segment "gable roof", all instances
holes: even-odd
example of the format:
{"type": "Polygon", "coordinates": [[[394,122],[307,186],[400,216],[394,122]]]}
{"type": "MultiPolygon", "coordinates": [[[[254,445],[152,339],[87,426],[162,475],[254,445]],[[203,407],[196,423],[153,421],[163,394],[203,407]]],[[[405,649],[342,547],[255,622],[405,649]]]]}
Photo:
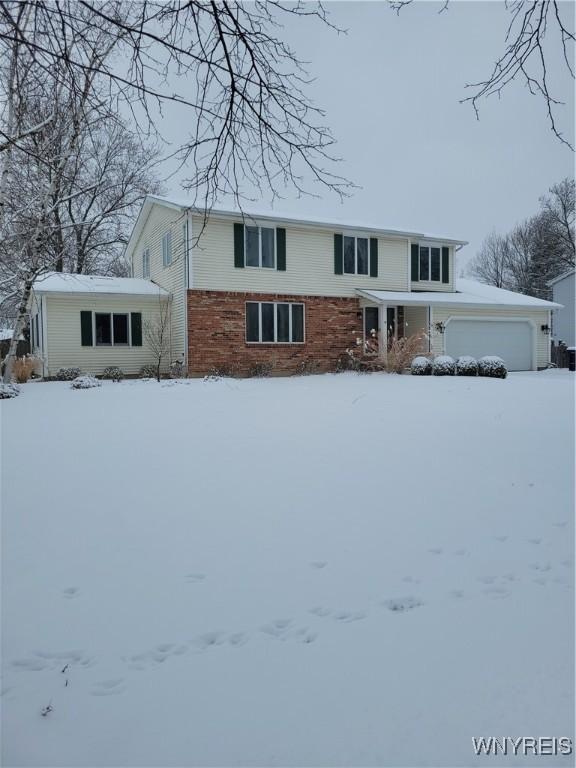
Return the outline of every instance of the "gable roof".
{"type": "Polygon", "coordinates": [[[547,283],[548,286],[552,286],[557,283],[575,274],[576,270],[573,268],[563,273],[547,283]]]}
{"type": "MultiPolygon", "coordinates": [[[[467,241],[409,230],[395,229],[354,221],[345,221],[340,218],[329,221],[315,218],[301,217],[294,214],[284,214],[271,210],[245,210],[218,208],[214,207],[208,212],[208,216],[234,220],[279,222],[315,228],[362,232],[395,238],[408,238],[416,240],[425,240],[463,247],[467,241]]],[[[126,247],[125,253],[129,252],[135,246],[151,210],[154,205],[159,205],[182,212],[189,210],[200,215],[204,214],[203,209],[195,205],[193,201],[184,198],[147,195],[143,203],[126,247]]]]}
{"type": "Polygon", "coordinates": [[[113,277],[53,272],[49,272],[39,277],[35,282],[33,288],[36,293],[85,293],[153,296],[169,296],[167,291],[149,280],[134,278],[113,277]]]}
{"type": "Polygon", "coordinates": [[[397,303],[405,305],[427,306],[431,304],[436,305],[455,305],[473,307],[495,307],[538,309],[548,310],[562,307],[562,305],[487,285],[475,281],[456,278],[456,292],[428,291],[422,292],[414,291],[408,292],[386,291],[358,290],[359,295],[379,303],[397,303]]]}

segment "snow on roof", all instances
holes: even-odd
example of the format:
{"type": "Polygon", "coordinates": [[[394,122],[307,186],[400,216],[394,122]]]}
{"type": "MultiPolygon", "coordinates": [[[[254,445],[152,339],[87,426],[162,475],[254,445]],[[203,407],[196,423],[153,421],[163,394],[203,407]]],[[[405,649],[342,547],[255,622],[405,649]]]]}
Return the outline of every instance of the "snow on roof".
{"type": "Polygon", "coordinates": [[[149,280],[134,278],[110,277],[95,275],[85,275],[66,273],[50,272],[38,278],[34,284],[34,290],[38,293],[94,293],[140,295],[169,295],[165,290],[149,280]]]}
{"type": "MultiPolygon", "coordinates": [[[[411,230],[389,228],[371,223],[344,220],[340,217],[330,220],[313,218],[272,210],[263,210],[249,209],[241,210],[213,207],[208,215],[257,220],[284,221],[288,223],[322,227],[339,230],[344,229],[365,232],[371,232],[399,237],[410,237],[438,241],[449,244],[460,245],[466,245],[467,241],[411,230]]],[[[148,195],[145,200],[142,211],[147,205],[158,204],[179,209],[191,209],[203,212],[193,201],[185,198],[148,195]]]]}
{"type": "Polygon", "coordinates": [[[475,281],[457,278],[455,292],[428,291],[420,292],[416,291],[408,292],[361,290],[357,292],[365,298],[381,303],[428,306],[430,304],[437,305],[498,306],[540,309],[548,309],[560,308],[562,305],[487,285],[475,281]]]}

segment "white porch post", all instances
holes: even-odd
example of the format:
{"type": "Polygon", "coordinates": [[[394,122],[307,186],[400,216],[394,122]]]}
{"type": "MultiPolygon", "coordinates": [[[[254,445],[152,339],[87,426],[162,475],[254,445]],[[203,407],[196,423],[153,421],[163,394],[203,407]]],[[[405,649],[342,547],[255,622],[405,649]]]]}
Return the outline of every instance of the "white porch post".
{"type": "Polygon", "coordinates": [[[378,357],[385,362],[387,359],[387,304],[380,304],[378,307],[378,324],[379,328],[378,341],[378,357]]]}

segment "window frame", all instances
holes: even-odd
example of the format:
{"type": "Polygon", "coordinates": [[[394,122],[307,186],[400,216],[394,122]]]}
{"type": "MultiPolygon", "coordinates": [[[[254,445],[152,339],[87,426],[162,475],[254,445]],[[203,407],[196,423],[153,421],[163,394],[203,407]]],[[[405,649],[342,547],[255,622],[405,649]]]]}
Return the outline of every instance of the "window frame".
{"type": "Polygon", "coordinates": [[[262,224],[244,224],[244,267],[250,269],[277,269],[277,242],[276,227],[262,224]],[[265,229],[271,230],[273,234],[273,264],[270,266],[262,264],[262,230],[265,229]],[[248,264],[248,253],[247,240],[248,228],[254,229],[258,228],[258,265],[248,264]]]}
{"type": "Polygon", "coordinates": [[[172,245],[172,232],[173,231],[169,230],[162,235],[161,245],[162,249],[162,257],[163,269],[171,266],[173,262],[172,245]]]}
{"type": "Polygon", "coordinates": [[[143,278],[148,279],[150,278],[150,247],[145,247],[142,252],[142,272],[143,278]]]}
{"type": "Polygon", "coordinates": [[[426,241],[417,241],[418,245],[418,281],[411,280],[411,282],[419,282],[449,285],[443,281],[442,248],[448,248],[449,259],[450,257],[450,247],[442,243],[426,241]],[[439,275],[438,279],[432,279],[432,250],[433,248],[438,250],[439,254],[439,275]],[[421,249],[426,248],[428,252],[427,260],[428,270],[428,278],[424,280],[421,276],[421,249]]]}
{"type": "Polygon", "coordinates": [[[370,277],[370,236],[362,233],[356,233],[342,232],[342,275],[354,275],[362,277],[370,277]],[[354,239],[354,272],[346,271],[345,250],[345,242],[346,238],[354,239]],[[360,239],[366,241],[366,272],[358,273],[358,240],[360,239]]]}
{"type": "Polygon", "coordinates": [[[244,323],[245,327],[245,343],[251,345],[270,345],[279,346],[304,345],[306,342],[306,311],[304,302],[274,301],[255,301],[247,300],[245,303],[244,323]],[[262,341],[262,304],[270,304],[274,306],[273,322],[274,324],[274,341],[262,341]],[[286,305],[290,307],[288,319],[289,329],[289,341],[278,341],[278,314],[277,309],[278,305],[286,305]],[[247,304],[258,304],[258,341],[248,340],[247,313],[247,304]],[[301,305],[302,309],[302,341],[293,341],[293,314],[292,307],[301,305]]]}
{"type": "Polygon", "coordinates": [[[92,347],[121,347],[123,348],[132,347],[132,333],[130,312],[105,312],[94,310],[92,310],[92,334],[93,342],[92,347]],[[100,343],[97,341],[96,328],[96,315],[108,316],[110,324],[110,343],[100,343]],[[116,343],[114,339],[114,315],[126,317],[127,327],[127,335],[128,341],[116,343]]]}

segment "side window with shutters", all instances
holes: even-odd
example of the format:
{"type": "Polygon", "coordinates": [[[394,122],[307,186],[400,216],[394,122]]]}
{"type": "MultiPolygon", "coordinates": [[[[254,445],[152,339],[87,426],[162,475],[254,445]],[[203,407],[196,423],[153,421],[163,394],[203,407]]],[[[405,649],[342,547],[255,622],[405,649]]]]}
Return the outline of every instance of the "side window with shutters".
{"type": "Polygon", "coordinates": [[[236,221],[233,226],[234,260],[234,268],[251,267],[273,269],[280,271],[286,271],[286,229],[279,227],[262,227],[254,225],[245,225],[236,221]]]}

